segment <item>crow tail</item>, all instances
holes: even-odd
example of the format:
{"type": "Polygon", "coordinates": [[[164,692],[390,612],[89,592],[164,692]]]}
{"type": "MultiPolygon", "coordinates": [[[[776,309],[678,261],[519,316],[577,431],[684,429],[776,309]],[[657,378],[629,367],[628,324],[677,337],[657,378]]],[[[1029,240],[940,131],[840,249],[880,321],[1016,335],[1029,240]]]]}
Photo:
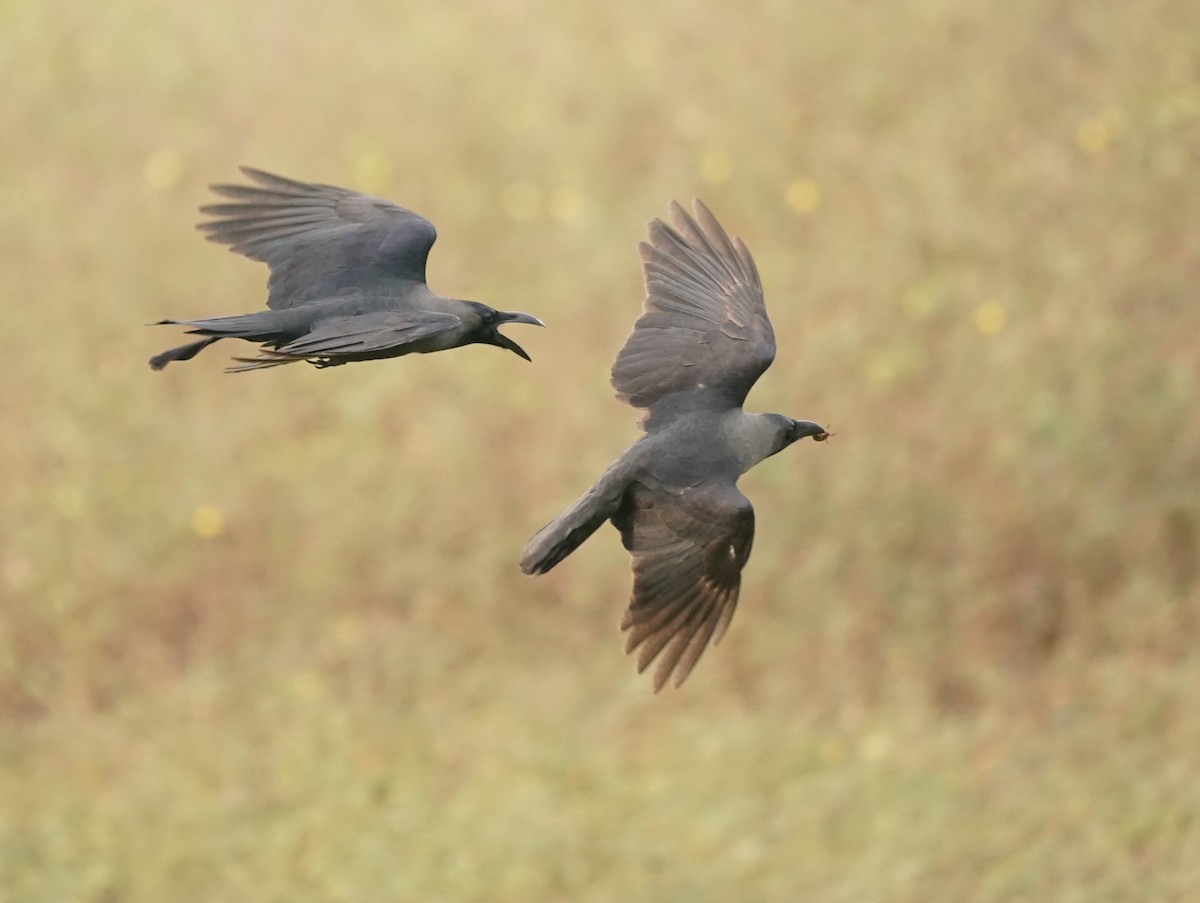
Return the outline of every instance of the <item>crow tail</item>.
{"type": "Polygon", "coordinates": [[[209,345],[219,340],[220,336],[210,337],[165,351],[153,357],[149,360],[150,367],[157,371],[162,370],[169,362],[190,360],[209,345]]]}
{"type": "Polygon", "coordinates": [[[286,320],[291,311],[267,310],[248,314],[193,320],[164,319],[151,325],[175,325],[189,327],[189,333],[205,337],[198,341],[168,350],[150,359],[150,366],[156,370],[160,370],[172,361],[189,360],[210,344],[222,338],[242,338],[250,341],[278,343],[292,337],[290,331],[294,324],[286,320]]]}
{"type": "Polygon", "coordinates": [[[613,467],[590,489],[565,511],[535,534],[528,542],[523,552],[520,564],[523,574],[534,575],[546,573],[572,552],[618,511],[628,481],[617,478],[613,467]]]}

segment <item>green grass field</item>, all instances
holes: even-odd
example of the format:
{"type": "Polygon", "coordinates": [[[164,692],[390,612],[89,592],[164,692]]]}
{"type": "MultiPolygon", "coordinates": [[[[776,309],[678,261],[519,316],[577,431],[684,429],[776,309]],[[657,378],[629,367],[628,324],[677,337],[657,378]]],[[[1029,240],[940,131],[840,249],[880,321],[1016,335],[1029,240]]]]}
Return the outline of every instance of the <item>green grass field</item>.
{"type": "Polygon", "coordinates": [[[281,3],[0,1],[0,326],[7,346],[0,375],[0,899],[15,903],[213,901],[1186,901],[1200,888],[1200,304],[1200,6],[1192,2],[661,3],[281,3]],[[636,244],[670,200],[699,196],[751,247],[763,275],[781,352],[749,406],[833,424],[832,443],[803,443],[744,478],[759,530],[733,628],[682,689],[654,696],[623,653],[617,624],[630,584],[626,555],[607,528],[549,576],[530,581],[515,566],[525,538],[572,500],[635,435],[636,413],[613,400],[607,372],[643,297],[636,244]],[[428,215],[442,232],[429,266],[435,290],[541,315],[548,330],[511,329],[535,363],[486,347],[319,372],[304,366],[228,377],[226,343],[157,375],[144,362],[179,336],[141,323],[254,310],[264,301],[265,269],[204,242],[192,229],[209,182],[231,180],[239,162],[381,194],[428,215]]]}

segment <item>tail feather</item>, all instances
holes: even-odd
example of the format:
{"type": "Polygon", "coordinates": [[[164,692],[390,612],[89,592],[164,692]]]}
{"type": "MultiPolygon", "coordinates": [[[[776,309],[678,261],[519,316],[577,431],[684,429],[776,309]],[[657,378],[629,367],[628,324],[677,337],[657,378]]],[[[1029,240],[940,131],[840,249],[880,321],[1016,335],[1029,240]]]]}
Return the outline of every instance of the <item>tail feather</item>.
{"type": "Polygon", "coordinates": [[[219,336],[206,338],[181,346],[170,349],[152,357],[149,361],[150,367],[157,371],[162,370],[169,362],[190,360],[209,345],[219,340],[219,336]]]}
{"type": "Polygon", "coordinates": [[[233,364],[226,367],[225,372],[230,373],[247,372],[255,370],[266,369],[307,360],[304,357],[282,354],[268,348],[264,347],[259,349],[259,357],[254,358],[242,357],[232,357],[233,364]]]}
{"type": "Polygon", "coordinates": [[[254,340],[263,340],[277,337],[282,323],[279,311],[268,310],[248,314],[190,320],[182,320],[168,319],[159,321],[153,325],[175,325],[191,327],[188,331],[194,334],[221,337],[236,337],[254,340]]]}
{"type": "MultiPolygon", "coordinates": [[[[150,359],[150,366],[156,370],[162,370],[169,362],[189,360],[210,344],[223,338],[239,338],[261,343],[280,344],[295,338],[297,326],[294,312],[267,310],[248,314],[192,320],[163,319],[151,325],[172,325],[188,327],[189,334],[204,336],[201,340],[168,350],[150,359]]],[[[289,361],[273,361],[269,364],[257,366],[272,366],[289,361]]],[[[235,367],[230,370],[253,369],[244,367],[235,367]]]]}
{"type": "Polygon", "coordinates": [[[530,539],[523,552],[520,564],[522,572],[528,575],[536,575],[546,573],[577,548],[605,522],[617,512],[628,481],[617,478],[614,466],[589,490],[557,518],[545,526],[530,539]]]}

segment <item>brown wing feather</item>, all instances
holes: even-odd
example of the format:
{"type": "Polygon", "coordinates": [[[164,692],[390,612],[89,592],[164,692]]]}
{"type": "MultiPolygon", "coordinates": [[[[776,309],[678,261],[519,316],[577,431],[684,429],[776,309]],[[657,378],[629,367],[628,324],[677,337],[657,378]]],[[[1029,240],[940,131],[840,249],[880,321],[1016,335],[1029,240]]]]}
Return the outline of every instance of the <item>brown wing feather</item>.
{"type": "Polygon", "coordinates": [[[675,227],[656,219],[649,226],[650,242],[640,244],[647,293],[642,314],[613,365],[612,382],[618,397],[635,407],[651,409],[645,427],[655,430],[682,409],[740,407],[754,382],[770,366],[775,354],[774,334],[766,312],[759,275],[750,254],[740,240],[731,240],[707,208],[698,200],[694,202],[695,219],[675,203],[670,206],[675,227]]]}
{"type": "Polygon", "coordinates": [[[633,560],[634,584],[630,603],[620,625],[627,632],[626,653],[637,650],[637,668],[640,673],[658,658],[653,684],[656,692],[670,680],[676,688],[684,682],[709,644],[720,641],[737,606],[741,572],[749,558],[754,534],[754,514],[750,502],[731,484],[708,483],[676,494],[636,484],[629,491],[621,509],[613,519],[633,560]]]}

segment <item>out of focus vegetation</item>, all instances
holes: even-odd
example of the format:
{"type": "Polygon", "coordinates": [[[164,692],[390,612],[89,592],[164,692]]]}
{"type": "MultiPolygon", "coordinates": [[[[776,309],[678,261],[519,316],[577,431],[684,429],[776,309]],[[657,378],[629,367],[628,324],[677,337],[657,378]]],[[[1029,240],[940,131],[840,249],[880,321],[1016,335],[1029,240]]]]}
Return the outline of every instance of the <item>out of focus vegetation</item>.
{"type": "Polygon", "coordinates": [[[0,5],[0,323],[5,341],[0,465],[0,896],[9,901],[792,901],[1190,900],[1200,885],[1200,347],[1200,6],[1190,0],[943,2],[282,3],[10,0],[0,5]],[[622,653],[616,623],[630,583],[625,555],[608,529],[547,578],[526,580],[514,565],[526,537],[571,500],[634,435],[636,414],[613,401],[606,374],[642,299],[636,243],[670,199],[700,195],[757,255],[781,350],[751,406],[833,423],[837,440],[794,448],[744,479],[760,525],[738,619],[682,691],[653,696],[622,653]],[[540,314],[551,328],[520,332],[534,365],[488,347],[320,372],[304,367],[226,377],[227,346],[154,375],[144,362],[179,333],[140,325],[162,317],[237,313],[262,304],[265,270],[199,240],[195,208],[242,163],[379,193],[426,213],[442,230],[429,269],[436,290],[540,314]]]}

